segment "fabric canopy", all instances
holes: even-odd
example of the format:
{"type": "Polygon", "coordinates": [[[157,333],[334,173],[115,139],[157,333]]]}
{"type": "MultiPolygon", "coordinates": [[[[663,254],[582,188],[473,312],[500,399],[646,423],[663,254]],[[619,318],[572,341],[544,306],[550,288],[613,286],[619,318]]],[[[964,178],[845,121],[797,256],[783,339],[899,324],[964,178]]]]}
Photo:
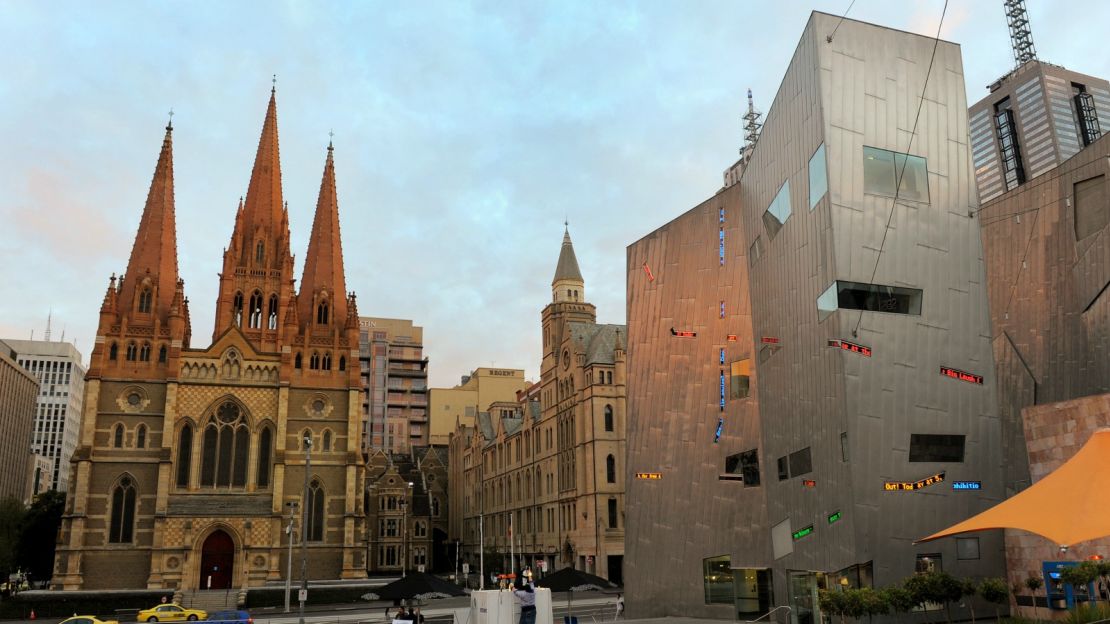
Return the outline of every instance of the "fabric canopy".
{"type": "Polygon", "coordinates": [[[1110,535],[1110,429],[1105,428],[1097,430],[1084,446],[1069,460],[1026,490],[971,518],[918,541],[923,542],[962,533],[992,529],[1010,528],[1023,530],[1043,536],[1059,546],[1069,546],[1110,535]]]}

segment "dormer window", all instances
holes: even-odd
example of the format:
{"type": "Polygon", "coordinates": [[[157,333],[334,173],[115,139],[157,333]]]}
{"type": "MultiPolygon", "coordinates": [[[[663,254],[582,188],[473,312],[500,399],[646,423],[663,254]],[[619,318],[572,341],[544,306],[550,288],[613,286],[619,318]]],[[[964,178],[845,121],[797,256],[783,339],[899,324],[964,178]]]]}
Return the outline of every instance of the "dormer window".
{"type": "Polygon", "coordinates": [[[329,321],[329,308],[327,300],[321,302],[318,306],[317,311],[317,324],[327,324],[329,321]]]}
{"type": "Polygon", "coordinates": [[[139,297],[138,310],[141,313],[150,313],[152,308],[152,290],[148,287],[144,287],[140,293],[139,297]]]}

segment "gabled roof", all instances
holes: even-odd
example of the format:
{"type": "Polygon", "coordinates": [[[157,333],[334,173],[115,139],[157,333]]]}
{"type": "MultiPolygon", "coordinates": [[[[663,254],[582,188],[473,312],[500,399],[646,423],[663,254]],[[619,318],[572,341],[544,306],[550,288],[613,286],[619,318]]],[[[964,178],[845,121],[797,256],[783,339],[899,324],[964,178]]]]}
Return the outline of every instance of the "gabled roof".
{"type": "Polygon", "coordinates": [[[571,280],[580,282],[584,281],[582,277],[569,234],[569,230],[565,230],[564,236],[556,270],[552,283],[553,285],[560,280],[571,280]]]}
{"type": "Polygon", "coordinates": [[[617,334],[626,335],[627,329],[626,325],[568,322],[571,339],[574,343],[577,351],[585,354],[585,364],[615,364],[614,352],[617,344],[617,334]]]}
{"type": "Polygon", "coordinates": [[[487,444],[494,440],[496,436],[491,416],[489,412],[479,412],[476,420],[477,420],[478,429],[485,440],[487,444]]]}

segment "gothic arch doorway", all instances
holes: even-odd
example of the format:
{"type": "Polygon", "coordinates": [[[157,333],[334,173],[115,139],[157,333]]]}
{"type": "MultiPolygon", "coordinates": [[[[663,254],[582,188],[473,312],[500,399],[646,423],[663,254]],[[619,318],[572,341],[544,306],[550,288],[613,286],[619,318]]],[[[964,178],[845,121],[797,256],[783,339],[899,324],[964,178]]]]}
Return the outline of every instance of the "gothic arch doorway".
{"type": "Polygon", "coordinates": [[[199,589],[230,589],[232,586],[235,546],[231,536],[223,530],[216,530],[205,539],[202,546],[199,589]]]}

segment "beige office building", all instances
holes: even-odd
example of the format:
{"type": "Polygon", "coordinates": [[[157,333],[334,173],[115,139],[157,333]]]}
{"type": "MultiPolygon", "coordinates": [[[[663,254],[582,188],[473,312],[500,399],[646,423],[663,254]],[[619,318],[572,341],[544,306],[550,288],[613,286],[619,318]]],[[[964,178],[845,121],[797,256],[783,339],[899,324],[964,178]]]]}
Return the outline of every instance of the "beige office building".
{"type": "Polygon", "coordinates": [[[39,390],[38,380],[25,369],[17,364],[6,348],[0,351],[0,469],[6,478],[0,480],[0,498],[13,497],[23,500],[27,497],[28,473],[32,466],[31,437],[36,401],[39,390]]]}
{"type": "Polygon", "coordinates": [[[449,436],[458,424],[473,426],[478,412],[483,411],[492,403],[498,401],[516,401],[518,392],[525,390],[529,385],[522,369],[504,369],[480,367],[463,376],[459,384],[452,388],[431,388],[429,400],[430,428],[431,433],[430,440],[432,444],[447,444],[449,436]]]}
{"type": "Polygon", "coordinates": [[[364,391],[362,396],[364,420],[363,449],[382,449],[394,453],[407,453],[413,448],[428,446],[428,410],[427,385],[428,359],[423,354],[423,328],[415,325],[412,320],[366,317],[360,317],[360,377],[364,391]]]}

